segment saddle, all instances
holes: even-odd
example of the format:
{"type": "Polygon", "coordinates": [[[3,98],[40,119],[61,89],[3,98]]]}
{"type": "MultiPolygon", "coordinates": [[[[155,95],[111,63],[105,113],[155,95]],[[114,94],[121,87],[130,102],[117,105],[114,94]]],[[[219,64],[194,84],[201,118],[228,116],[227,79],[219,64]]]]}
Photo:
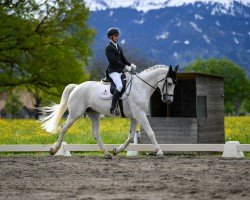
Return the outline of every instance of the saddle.
{"type": "MultiPolygon", "coordinates": [[[[113,81],[109,76],[110,75],[106,74],[106,77],[101,80],[101,83],[105,85],[110,85],[110,93],[113,95],[115,91],[116,87],[113,81]]],[[[121,92],[121,95],[124,93],[126,85],[126,81],[127,79],[125,74],[123,73],[121,77],[122,82],[123,86],[123,88],[121,92]]]]}
{"type": "MultiPolygon", "coordinates": [[[[101,84],[102,83],[99,89],[99,97],[102,99],[108,100],[112,99],[114,93],[116,89],[116,87],[112,79],[106,73],[106,77],[101,80],[101,84]]],[[[126,94],[124,93],[126,89],[126,85],[127,81],[126,81],[127,79],[125,74],[122,74],[121,78],[122,80],[123,88],[121,92],[121,96],[118,101],[119,109],[120,107],[120,112],[122,117],[125,117],[123,110],[123,103],[122,99],[126,98],[126,94]]]]}

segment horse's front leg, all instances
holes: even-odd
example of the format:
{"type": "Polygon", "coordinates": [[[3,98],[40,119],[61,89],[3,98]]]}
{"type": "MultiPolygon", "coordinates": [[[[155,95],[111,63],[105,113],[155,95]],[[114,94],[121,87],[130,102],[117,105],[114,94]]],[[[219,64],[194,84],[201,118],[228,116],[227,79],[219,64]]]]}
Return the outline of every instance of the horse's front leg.
{"type": "Polygon", "coordinates": [[[92,132],[93,136],[97,143],[100,149],[104,154],[104,158],[108,159],[112,159],[112,157],[110,153],[109,153],[107,149],[104,145],[104,143],[103,143],[99,133],[100,117],[99,113],[92,111],[94,112],[90,111],[92,112],[86,112],[86,113],[91,120],[92,122],[92,132]]]}
{"type": "Polygon", "coordinates": [[[152,129],[146,116],[146,113],[140,112],[136,114],[136,118],[139,124],[140,124],[147,134],[155,148],[156,155],[159,156],[163,156],[163,153],[159,145],[156,140],[155,135],[152,129]]]}
{"type": "Polygon", "coordinates": [[[136,128],[137,122],[135,119],[131,119],[130,126],[130,132],[127,139],[124,144],[123,144],[119,147],[117,149],[117,147],[113,149],[113,155],[116,155],[122,151],[125,150],[128,145],[132,142],[133,142],[135,135],[136,128]]]}

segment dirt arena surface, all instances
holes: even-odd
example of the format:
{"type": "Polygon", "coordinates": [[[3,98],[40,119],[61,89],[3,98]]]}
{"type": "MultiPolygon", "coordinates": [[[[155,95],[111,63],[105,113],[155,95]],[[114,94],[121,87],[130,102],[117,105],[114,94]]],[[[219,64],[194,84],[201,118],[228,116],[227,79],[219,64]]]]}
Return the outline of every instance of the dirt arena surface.
{"type": "Polygon", "coordinates": [[[10,157],[0,157],[0,199],[86,199],[90,200],[95,199],[104,199],[108,200],[113,199],[154,199],[152,200],[162,199],[250,199],[250,158],[236,159],[228,159],[211,156],[166,156],[162,158],[151,157],[147,156],[130,158],[122,156],[118,156],[109,161],[99,157],[74,156],[70,157],[50,156],[12,156],[10,157]]]}

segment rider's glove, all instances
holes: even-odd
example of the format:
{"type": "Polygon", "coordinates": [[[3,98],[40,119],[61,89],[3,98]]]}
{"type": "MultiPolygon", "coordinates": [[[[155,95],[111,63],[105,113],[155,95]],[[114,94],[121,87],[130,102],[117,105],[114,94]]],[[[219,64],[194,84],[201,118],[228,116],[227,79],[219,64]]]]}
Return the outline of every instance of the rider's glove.
{"type": "Polygon", "coordinates": [[[132,63],[130,66],[134,72],[135,71],[136,71],[137,66],[136,65],[132,63]]]}
{"type": "Polygon", "coordinates": [[[125,68],[127,71],[131,72],[132,69],[131,66],[126,65],[125,68]]]}

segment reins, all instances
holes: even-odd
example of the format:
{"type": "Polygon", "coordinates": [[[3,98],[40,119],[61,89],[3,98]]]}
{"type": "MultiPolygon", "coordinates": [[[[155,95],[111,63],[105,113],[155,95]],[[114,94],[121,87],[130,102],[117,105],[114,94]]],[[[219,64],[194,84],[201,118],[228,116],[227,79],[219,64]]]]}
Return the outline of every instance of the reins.
{"type": "MultiPolygon", "coordinates": [[[[131,71],[130,74],[134,75],[149,86],[155,90],[159,89],[158,88],[153,86],[147,82],[137,75],[138,74],[131,71]]],[[[132,86],[132,81],[133,83],[132,79],[133,81],[133,76],[131,76],[131,78],[127,85],[126,84],[125,91],[123,92],[127,92],[126,91],[130,84],[130,86],[129,91],[127,95],[124,99],[125,99],[129,96],[132,86]]],[[[165,80],[164,85],[162,89],[163,92],[165,85],[166,87],[166,83],[167,75],[166,77],[158,81],[156,85],[161,82],[165,80]]],[[[169,95],[172,96],[174,95],[169,95]]],[[[166,88],[167,90],[167,87],[166,88]]]]}
{"type": "MultiPolygon", "coordinates": [[[[150,84],[137,75],[136,73],[132,72],[130,73],[134,75],[135,75],[135,76],[145,83],[151,87],[156,90],[158,88],[156,87],[155,87],[150,84]]],[[[161,81],[166,80],[167,77],[164,78],[159,81],[158,81],[156,85],[161,82],[161,81]]]]}

